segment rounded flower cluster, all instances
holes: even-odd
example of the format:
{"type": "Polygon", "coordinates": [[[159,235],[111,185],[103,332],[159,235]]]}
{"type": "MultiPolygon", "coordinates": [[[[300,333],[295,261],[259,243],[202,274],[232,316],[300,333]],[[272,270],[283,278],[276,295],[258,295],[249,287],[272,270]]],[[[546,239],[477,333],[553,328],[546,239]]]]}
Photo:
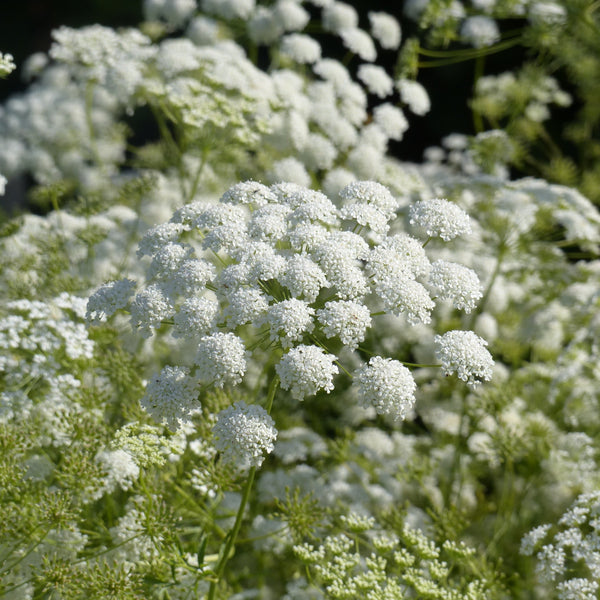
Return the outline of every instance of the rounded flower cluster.
{"type": "Polygon", "coordinates": [[[202,337],[199,342],[195,362],[197,366],[197,376],[202,380],[213,383],[217,387],[221,387],[225,384],[239,384],[246,370],[246,351],[243,341],[233,333],[223,333],[219,332],[211,335],[202,337]]]}
{"type": "Polygon", "coordinates": [[[220,412],[213,430],[215,437],[215,447],[221,452],[224,459],[241,469],[246,469],[251,466],[260,467],[264,459],[264,455],[272,452],[274,448],[274,442],[277,436],[277,431],[273,420],[264,408],[257,405],[247,405],[242,400],[232,406],[220,412]]]}
{"type": "Polygon", "coordinates": [[[471,331],[464,331],[454,330],[441,335],[435,336],[434,341],[437,347],[436,354],[441,362],[443,372],[447,375],[454,373],[471,387],[475,386],[483,380],[487,381],[491,379],[494,362],[490,353],[486,348],[487,342],[471,331]]]}
{"type": "Polygon", "coordinates": [[[451,299],[455,307],[459,309],[463,309],[466,313],[470,313],[482,296],[482,291],[479,279],[475,271],[463,265],[442,260],[438,260],[432,264],[431,270],[429,276],[429,282],[431,286],[441,298],[451,299]]]}
{"type": "Polygon", "coordinates": [[[390,416],[398,421],[405,419],[408,412],[414,405],[415,399],[416,384],[409,370],[397,360],[375,356],[355,374],[358,387],[359,399],[364,407],[374,406],[378,414],[390,416]]]}
{"type": "Polygon", "coordinates": [[[90,296],[87,305],[86,318],[89,323],[99,323],[104,321],[118,310],[126,306],[132,293],[135,288],[135,282],[128,279],[110,282],[103,285],[90,296]]]}
{"type": "Polygon", "coordinates": [[[166,366],[162,369],[160,373],[152,377],[147,386],[145,395],[140,402],[142,406],[157,423],[165,423],[170,430],[176,430],[184,423],[189,421],[192,413],[200,408],[198,400],[199,387],[197,380],[190,376],[187,368],[166,366]]]}
{"type": "MultiPolygon", "coordinates": [[[[287,181],[269,186],[253,181],[240,182],[226,191],[218,202],[197,201],[178,209],[169,223],[147,231],[137,253],[148,264],[147,281],[129,303],[132,324],[147,337],[167,323],[172,326],[172,335],[197,348],[188,369],[167,367],[150,383],[142,404],[150,414],[174,428],[190,417],[199,383],[220,387],[241,384],[256,348],[264,362],[264,351],[284,352],[275,367],[282,388],[298,401],[320,392],[332,392],[340,360],[327,347],[341,348],[340,353],[356,350],[367,337],[376,315],[402,317],[408,325],[430,323],[437,298],[451,298],[456,308],[470,311],[482,294],[477,276],[470,268],[441,260],[431,263],[423,243],[402,229],[405,222],[398,212],[401,202],[388,188],[374,181],[345,180],[335,204],[326,194],[287,181]]],[[[353,379],[362,403],[398,420],[404,419],[414,403],[416,386],[410,371],[398,361],[376,356],[353,379]]],[[[445,373],[454,372],[470,384],[490,377],[493,363],[483,341],[471,332],[453,332],[437,338],[445,373]]],[[[468,216],[458,206],[443,199],[418,202],[410,211],[410,222],[446,240],[469,230],[468,216]]],[[[109,284],[94,294],[87,308],[91,318],[107,315],[125,303],[135,284],[126,281],[109,284]]],[[[333,70],[331,64],[322,64],[324,71],[333,70]]]]}
{"type": "Polygon", "coordinates": [[[322,348],[316,346],[300,345],[290,350],[276,366],[276,371],[280,379],[280,384],[283,389],[290,390],[292,395],[295,399],[302,400],[307,396],[314,395],[321,389],[328,393],[334,389],[333,378],[338,372],[338,368],[333,364],[336,358],[335,356],[324,352],[322,348]]]}
{"type": "Polygon", "coordinates": [[[427,234],[432,237],[441,237],[444,241],[448,241],[458,236],[472,233],[469,216],[457,205],[445,199],[436,198],[417,202],[410,209],[410,224],[424,228],[427,234]]]}

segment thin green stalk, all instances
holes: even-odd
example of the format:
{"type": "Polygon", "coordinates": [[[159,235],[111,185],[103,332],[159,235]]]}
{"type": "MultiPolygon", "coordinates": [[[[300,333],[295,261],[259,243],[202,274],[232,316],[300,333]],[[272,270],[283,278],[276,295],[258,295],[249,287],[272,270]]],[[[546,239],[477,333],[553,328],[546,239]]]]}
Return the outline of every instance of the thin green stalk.
{"type": "MultiPolygon", "coordinates": [[[[211,582],[207,598],[207,600],[214,600],[218,584],[222,578],[225,570],[226,565],[232,553],[241,527],[245,510],[249,500],[257,468],[253,467],[249,470],[248,478],[243,489],[241,502],[237,512],[233,528],[228,535],[226,543],[220,555],[215,571],[215,578],[211,582]]],[[[276,375],[270,383],[267,399],[267,413],[271,412],[276,391],[279,384],[279,379],[276,375]]]]}
{"type": "Polygon", "coordinates": [[[227,537],[227,542],[220,556],[219,561],[215,570],[215,579],[211,582],[207,599],[214,600],[218,583],[222,577],[228,560],[235,544],[242,522],[245,509],[249,499],[256,472],[256,467],[252,467],[249,472],[248,478],[244,487],[242,499],[237,513],[234,525],[230,533],[227,537]]]}

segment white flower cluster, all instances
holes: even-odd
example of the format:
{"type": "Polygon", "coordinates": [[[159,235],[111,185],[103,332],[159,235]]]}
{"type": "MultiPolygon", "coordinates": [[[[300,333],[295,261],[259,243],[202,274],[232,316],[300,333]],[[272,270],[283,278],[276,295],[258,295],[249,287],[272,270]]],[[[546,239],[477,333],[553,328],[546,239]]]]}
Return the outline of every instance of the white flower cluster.
{"type": "Polygon", "coordinates": [[[536,571],[540,580],[555,587],[558,592],[557,596],[560,600],[583,599],[595,599],[599,588],[600,570],[600,492],[596,491],[580,495],[559,520],[557,530],[549,524],[536,527],[523,537],[521,545],[521,553],[528,556],[535,555],[537,561],[536,571]],[[579,577],[572,577],[576,564],[579,577]],[[549,535],[552,529],[556,531],[553,535],[549,535]]]}
{"type": "Polygon", "coordinates": [[[12,55],[7,53],[0,53],[0,77],[5,77],[13,71],[16,67],[14,60],[12,55]]]}
{"type": "Polygon", "coordinates": [[[409,370],[397,360],[377,356],[370,359],[369,363],[362,368],[356,373],[359,397],[364,407],[372,405],[379,414],[392,416],[395,420],[403,420],[416,401],[414,395],[416,388],[416,384],[409,370]]]}
{"type": "Polygon", "coordinates": [[[448,241],[458,236],[471,234],[471,227],[469,217],[459,206],[445,199],[435,199],[420,201],[411,206],[410,213],[410,224],[419,226],[425,229],[427,235],[434,237],[441,237],[443,240],[448,241]]]}
{"type": "Polygon", "coordinates": [[[148,384],[145,395],[140,402],[142,406],[153,418],[158,423],[164,422],[172,430],[176,430],[190,420],[191,415],[201,407],[198,401],[199,389],[198,381],[189,376],[189,372],[186,368],[165,366],[159,374],[154,376],[148,384]]]}
{"type": "Polygon", "coordinates": [[[471,331],[462,331],[454,330],[441,335],[437,335],[434,340],[437,347],[436,353],[442,364],[442,369],[445,374],[456,373],[458,377],[472,387],[477,385],[481,380],[488,381],[492,378],[494,362],[491,355],[487,349],[487,342],[471,331]]]}
{"type": "Polygon", "coordinates": [[[234,464],[239,468],[246,469],[251,466],[260,467],[264,459],[264,454],[272,453],[277,433],[274,422],[265,409],[257,405],[247,405],[242,400],[219,413],[216,424],[213,429],[216,438],[215,443],[216,448],[221,452],[225,460],[234,464]]]}
{"type": "MultiPolygon", "coordinates": [[[[398,214],[398,201],[386,187],[373,181],[353,181],[340,191],[340,209],[325,194],[287,182],[268,186],[248,180],[227,190],[218,204],[197,202],[177,210],[170,223],[153,228],[142,238],[138,253],[149,261],[146,283],[128,304],[132,324],[147,338],[166,321],[173,322],[173,335],[196,344],[193,373],[168,366],[149,386],[143,404],[152,415],[172,427],[188,418],[195,400],[197,381],[219,386],[240,384],[246,372],[253,349],[267,343],[286,351],[275,368],[282,387],[298,399],[334,388],[333,378],[338,372],[338,356],[326,349],[331,340],[353,352],[365,339],[372,324],[372,312],[406,317],[409,323],[429,323],[434,303],[427,286],[442,298],[452,298],[456,307],[470,312],[481,294],[477,277],[468,267],[442,261],[430,265],[422,243],[407,233],[386,234],[392,225],[403,226],[398,214]]],[[[355,380],[362,403],[373,405],[379,413],[403,419],[414,403],[415,383],[409,370],[397,361],[376,357],[358,370],[355,380]]],[[[490,379],[492,361],[480,338],[471,332],[455,332],[441,337],[441,352],[445,373],[456,371],[461,379],[473,383],[475,378],[490,379]]],[[[454,204],[438,200],[420,202],[413,212],[419,224],[448,238],[468,231],[468,216],[454,204]]],[[[89,300],[89,318],[110,314],[132,290],[133,284],[127,280],[102,286],[89,300]]]]}

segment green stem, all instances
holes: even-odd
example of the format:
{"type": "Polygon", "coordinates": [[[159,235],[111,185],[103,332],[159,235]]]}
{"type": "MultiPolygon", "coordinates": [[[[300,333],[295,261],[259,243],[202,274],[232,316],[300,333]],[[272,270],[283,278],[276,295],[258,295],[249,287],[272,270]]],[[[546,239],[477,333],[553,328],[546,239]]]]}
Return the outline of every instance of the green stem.
{"type": "MultiPolygon", "coordinates": [[[[211,581],[209,590],[207,600],[214,600],[216,592],[217,586],[223,575],[225,568],[234,548],[242,523],[245,510],[249,500],[257,468],[251,466],[248,477],[243,489],[242,498],[236,516],[233,528],[228,535],[225,546],[220,554],[219,560],[215,570],[215,579],[211,581]]],[[[269,415],[271,411],[276,391],[279,384],[279,377],[275,376],[272,380],[269,387],[267,398],[267,411],[269,415]]]]}
{"type": "Polygon", "coordinates": [[[203,149],[202,153],[202,157],[197,171],[188,196],[188,202],[192,202],[196,194],[200,180],[201,176],[207,161],[207,157],[208,153],[206,149],[203,149]]]}
{"type": "Polygon", "coordinates": [[[244,511],[249,499],[256,472],[256,467],[252,467],[249,472],[248,478],[244,487],[242,499],[237,513],[234,525],[230,533],[227,537],[227,542],[221,554],[215,571],[216,579],[211,582],[207,598],[207,600],[214,600],[218,583],[221,579],[238,535],[242,523],[244,511]]]}
{"type": "Polygon", "coordinates": [[[498,251],[498,255],[494,271],[489,282],[477,307],[471,314],[468,325],[468,329],[472,329],[476,319],[484,310],[494,284],[497,278],[500,273],[501,267],[506,250],[504,243],[501,243],[498,251]]]}

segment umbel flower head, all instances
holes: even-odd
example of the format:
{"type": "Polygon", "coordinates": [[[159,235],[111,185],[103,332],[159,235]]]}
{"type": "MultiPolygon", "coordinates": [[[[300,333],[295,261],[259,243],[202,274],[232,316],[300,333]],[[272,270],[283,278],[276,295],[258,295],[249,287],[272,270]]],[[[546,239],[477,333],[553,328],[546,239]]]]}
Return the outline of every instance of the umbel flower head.
{"type": "Polygon", "coordinates": [[[245,469],[251,466],[259,467],[264,459],[264,455],[272,452],[277,433],[274,422],[265,409],[257,405],[247,405],[242,400],[232,406],[220,412],[213,430],[216,439],[215,444],[216,448],[222,452],[225,460],[234,464],[239,468],[245,469]]]}
{"type": "MultiPolygon", "coordinates": [[[[238,183],[223,194],[219,202],[196,202],[179,209],[168,224],[154,227],[142,239],[138,254],[148,265],[146,286],[141,284],[129,304],[132,325],[149,337],[166,322],[173,325],[173,336],[198,349],[185,367],[168,367],[152,380],[142,403],[151,415],[173,428],[186,422],[193,412],[199,387],[210,385],[218,387],[241,384],[255,356],[262,366],[266,351],[273,357],[281,388],[298,400],[334,389],[336,376],[344,369],[342,358],[360,349],[381,313],[409,324],[430,324],[437,298],[451,298],[457,310],[471,311],[482,294],[475,272],[457,263],[429,260],[423,242],[402,229],[406,219],[398,212],[401,204],[388,188],[374,181],[353,181],[342,188],[335,202],[323,193],[288,182],[268,186],[252,181],[238,183]]],[[[353,380],[360,403],[398,421],[406,418],[415,402],[416,385],[410,370],[397,359],[375,356],[356,370],[353,380]]],[[[255,407],[237,405],[221,415],[216,430],[222,453],[237,453],[249,464],[258,465],[269,446],[268,419],[255,407]],[[236,419],[259,436],[246,438],[236,419]]],[[[436,338],[444,373],[454,372],[469,384],[490,378],[493,362],[483,340],[470,331],[452,332],[436,338]]],[[[418,202],[410,210],[410,222],[446,240],[470,231],[468,215],[453,203],[439,199],[418,202]]],[[[134,288],[133,282],[112,283],[100,288],[89,300],[90,319],[105,318],[124,304],[134,288]]]]}

